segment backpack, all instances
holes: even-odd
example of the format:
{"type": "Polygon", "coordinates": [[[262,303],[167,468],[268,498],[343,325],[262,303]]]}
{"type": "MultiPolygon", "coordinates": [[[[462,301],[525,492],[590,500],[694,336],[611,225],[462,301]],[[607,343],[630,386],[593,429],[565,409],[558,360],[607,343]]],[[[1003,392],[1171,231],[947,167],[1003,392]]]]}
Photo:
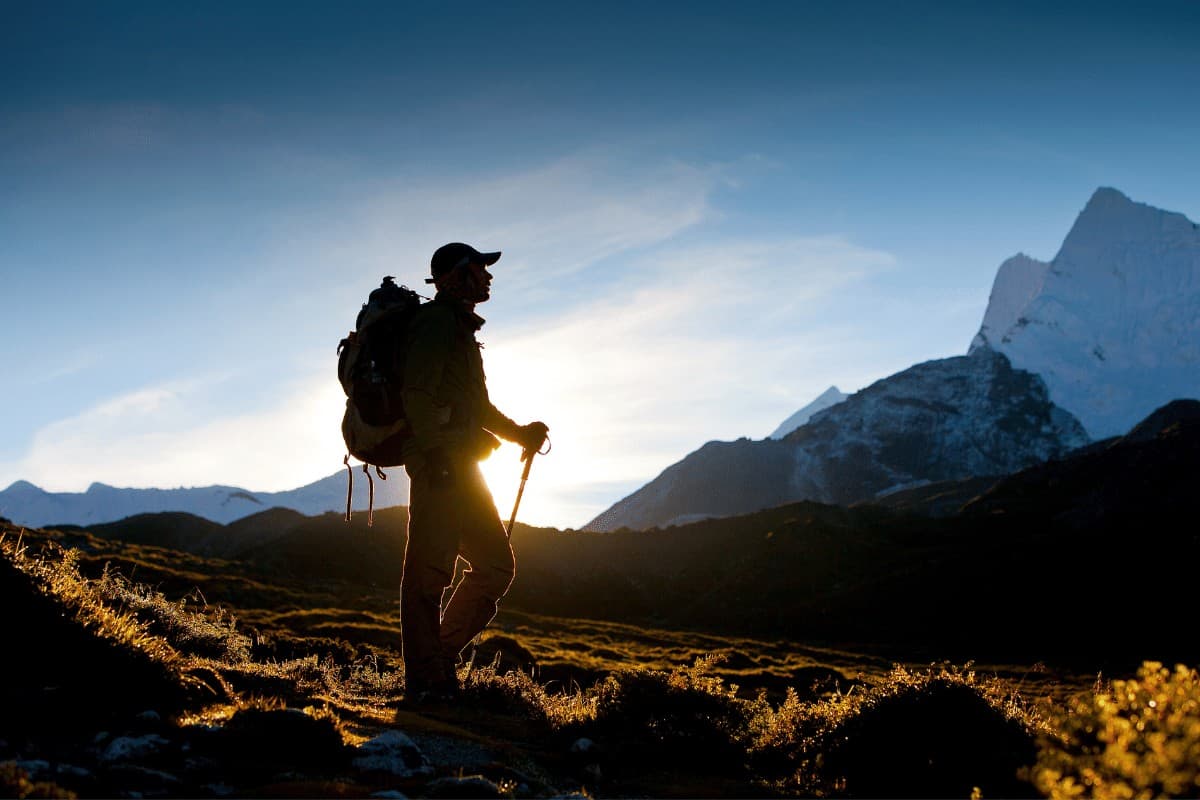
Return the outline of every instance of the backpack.
{"type": "Polygon", "coordinates": [[[385,276],[378,288],[371,291],[356,318],[355,327],[338,345],[338,377],[347,399],[341,427],[347,450],[344,460],[349,476],[345,520],[350,521],[353,475],[349,462],[350,457],[360,460],[370,485],[368,524],[373,522],[373,484],[368,466],[374,466],[381,480],[387,477],[381,468],[399,466],[404,463],[403,444],[411,434],[406,420],[401,396],[406,351],[405,338],[409,323],[422,304],[420,295],[405,286],[395,285],[393,276],[385,276]]]}

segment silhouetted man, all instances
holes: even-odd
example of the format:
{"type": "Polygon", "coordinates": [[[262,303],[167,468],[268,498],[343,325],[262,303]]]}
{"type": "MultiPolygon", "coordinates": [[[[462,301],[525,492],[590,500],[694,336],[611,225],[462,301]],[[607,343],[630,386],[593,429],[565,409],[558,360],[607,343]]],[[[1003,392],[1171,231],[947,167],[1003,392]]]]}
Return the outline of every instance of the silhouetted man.
{"type": "Polygon", "coordinates": [[[526,452],[539,450],[549,431],[542,421],[520,426],[496,409],[488,397],[479,344],[474,336],[485,321],[474,312],[476,304],[489,300],[492,275],[486,269],[500,259],[501,252],[482,253],[463,243],[449,243],[437,249],[431,259],[431,279],[437,290],[434,300],[421,308],[410,326],[403,395],[404,406],[413,434],[405,449],[406,469],[411,479],[409,524],[401,590],[401,618],[407,698],[418,702],[453,698],[459,690],[456,666],[460,652],[495,616],[498,600],[507,592],[515,573],[514,557],[497,510],[477,464],[500,445],[495,435],[521,445],[526,452]],[[470,566],[443,612],[441,599],[444,589],[452,583],[455,561],[461,555],[470,566]]]}

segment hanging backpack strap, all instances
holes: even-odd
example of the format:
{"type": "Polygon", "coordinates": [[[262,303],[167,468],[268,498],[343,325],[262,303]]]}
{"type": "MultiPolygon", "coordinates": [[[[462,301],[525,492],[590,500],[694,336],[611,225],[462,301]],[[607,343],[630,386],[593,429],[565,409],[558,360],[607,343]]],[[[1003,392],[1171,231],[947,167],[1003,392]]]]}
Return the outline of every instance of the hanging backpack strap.
{"type": "Polygon", "coordinates": [[[346,509],[344,519],[347,523],[351,520],[351,509],[353,482],[353,470],[349,464],[350,455],[346,454],[343,462],[347,469],[348,473],[348,484],[346,500],[346,509]]]}
{"type": "Polygon", "coordinates": [[[363,463],[362,469],[368,480],[369,486],[368,522],[368,527],[373,526],[373,493],[374,495],[373,481],[367,464],[363,463]]]}

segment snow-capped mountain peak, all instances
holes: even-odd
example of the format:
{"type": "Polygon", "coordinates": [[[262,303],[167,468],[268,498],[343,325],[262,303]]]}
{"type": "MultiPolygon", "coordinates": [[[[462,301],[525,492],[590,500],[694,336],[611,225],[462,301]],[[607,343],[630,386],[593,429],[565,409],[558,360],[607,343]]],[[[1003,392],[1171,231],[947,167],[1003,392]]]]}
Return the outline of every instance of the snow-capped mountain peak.
{"type": "Polygon", "coordinates": [[[1084,269],[1095,277],[1109,273],[1113,268],[1146,266],[1145,256],[1156,255],[1168,257],[1175,255],[1187,260],[1187,250],[1195,246],[1200,237],[1195,224],[1182,214],[1163,210],[1132,200],[1115,188],[1102,187],[1093,194],[1068,234],[1054,262],[1058,270],[1084,269]]]}
{"type": "Polygon", "coordinates": [[[1035,259],[1020,252],[1001,264],[995,279],[982,325],[968,351],[973,352],[979,347],[1000,342],[1005,334],[1019,322],[1022,312],[1030,302],[1042,289],[1050,264],[1035,259]]]}
{"type": "Polygon", "coordinates": [[[1119,434],[1157,407],[1179,397],[1200,397],[1200,228],[1183,215],[1135,202],[1113,188],[1098,188],[1079,215],[1056,257],[1048,265],[1021,255],[1008,260],[998,272],[983,323],[970,348],[989,347],[1007,355],[1015,367],[1038,373],[1046,381],[1053,401],[1079,418],[1094,439],[1119,434]]]}
{"type": "Polygon", "coordinates": [[[773,439],[781,439],[807,422],[816,413],[839,403],[849,397],[835,386],[831,386],[815,399],[790,416],[771,433],[768,438],[773,439]]]}

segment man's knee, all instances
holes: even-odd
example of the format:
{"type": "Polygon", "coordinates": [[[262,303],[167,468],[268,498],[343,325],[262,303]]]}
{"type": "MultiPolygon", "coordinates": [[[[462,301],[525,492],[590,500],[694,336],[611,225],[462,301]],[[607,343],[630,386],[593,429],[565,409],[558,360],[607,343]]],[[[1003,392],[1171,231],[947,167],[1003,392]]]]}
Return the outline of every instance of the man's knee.
{"type": "Polygon", "coordinates": [[[497,600],[505,595],[513,582],[515,575],[515,561],[510,551],[507,558],[500,558],[486,565],[476,571],[483,592],[490,597],[497,600]]]}
{"type": "Polygon", "coordinates": [[[406,564],[402,575],[401,586],[402,595],[425,598],[435,598],[440,604],[440,599],[443,592],[453,581],[453,573],[439,567],[428,564],[406,564]]]}

